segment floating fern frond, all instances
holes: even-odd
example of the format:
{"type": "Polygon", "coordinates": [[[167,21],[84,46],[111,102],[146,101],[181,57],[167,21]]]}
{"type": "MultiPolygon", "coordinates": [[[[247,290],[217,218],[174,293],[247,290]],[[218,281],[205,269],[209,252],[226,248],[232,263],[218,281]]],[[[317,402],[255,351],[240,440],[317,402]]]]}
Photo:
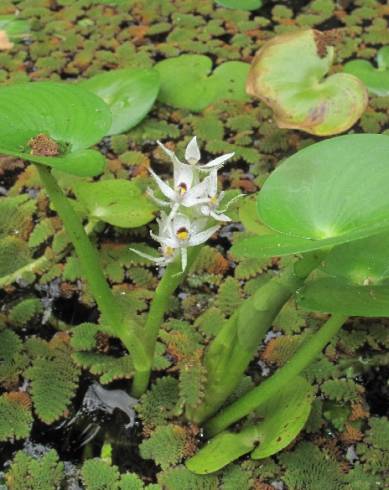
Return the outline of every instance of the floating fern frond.
{"type": "Polygon", "coordinates": [[[33,360],[32,366],[26,372],[26,376],[31,380],[31,391],[34,404],[35,410],[40,419],[49,424],[60,418],[64,413],[71,399],[74,395],[78,385],[79,369],[74,363],[71,357],[71,350],[69,346],[66,342],[60,341],[53,343],[53,339],[49,345],[49,355],[44,356],[40,356],[33,360]]]}
{"type": "Polygon", "coordinates": [[[189,455],[187,449],[190,445],[188,439],[190,436],[187,430],[180,426],[176,425],[169,425],[165,426],[159,426],[153,433],[150,438],[143,441],[140,446],[140,453],[143,459],[151,459],[153,460],[164,469],[176,464],[189,455]]]}
{"type": "Polygon", "coordinates": [[[317,447],[311,443],[300,443],[293,452],[285,453],[280,456],[281,463],[285,466],[286,470],[283,479],[290,489],[297,490],[341,490],[344,488],[343,483],[343,476],[337,463],[331,459],[317,447]]]}
{"type": "Polygon", "coordinates": [[[141,397],[139,404],[135,406],[135,408],[143,422],[144,427],[148,431],[159,425],[162,425],[174,415],[179,395],[178,381],[172,377],[168,376],[156,380],[155,384],[141,397]]]}
{"type": "Polygon", "coordinates": [[[165,471],[158,476],[158,480],[162,487],[171,490],[218,490],[218,478],[214,475],[197,475],[191,472],[183,466],[179,466],[165,471]]]}
{"type": "Polygon", "coordinates": [[[268,263],[268,259],[262,259],[248,258],[250,259],[245,259],[240,262],[237,266],[234,274],[236,279],[241,280],[247,280],[254,277],[263,271],[268,263]]]}
{"type": "Polygon", "coordinates": [[[192,408],[198,407],[204,398],[204,390],[207,377],[207,373],[206,369],[202,364],[200,357],[193,356],[193,358],[187,361],[180,366],[179,383],[180,405],[192,408]]]}
{"type": "Polygon", "coordinates": [[[334,380],[328,380],[322,384],[321,389],[324,394],[331,400],[342,401],[354,401],[358,400],[361,389],[353,380],[347,379],[338,379],[334,380]]]}
{"type": "Polygon", "coordinates": [[[218,293],[216,300],[216,306],[226,315],[230,315],[235,312],[242,302],[243,300],[239,282],[235,279],[231,277],[228,277],[221,286],[218,293]]]}
{"type": "Polygon", "coordinates": [[[26,393],[20,392],[11,392],[0,396],[0,441],[4,442],[8,440],[20,439],[28,437],[31,429],[33,419],[31,411],[31,402],[29,397],[26,393]]]}
{"type": "Polygon", "coordinates": [[[14,383],[17,379],[20,372],[28,361],[21,353],[22,343],[17,334],[7,328],[6,330],[0,331],[0,384],[8,385],[14,383]]]}
{"type": "Polygon", "coordinates": [[[29,247],[37,247],[43,243],[54,234],[55,230],[53,226],[51,218],[46,218],[41,221],[36,225],[29,238],[28,243],[29,247]]]}
{"type": "Polygon", "coordinates": [[[100,459],[94,458],[95,459],[90,459],[85,462],[82,467],[81,472],[82,479],[86,490],[111,490],[118,489],[118,482],[120,475],[116,466],[112,466],[100,459]]]}
{"type": "Polygon", "coordinates": [[[26,242],[16,237],[7,237],[0,240],[0,277],[5,276],[12,273],[26,265],[31,261],[30,251],[26,242]]]}
{"type": "Polygon", "coordinates": [[[96,336],[99,331],[96,324],[88,323],[82,323],[72,329],[71,345],[75,350],[80,351],[88,351],[94,349],[96,346],[96,336]]]}
{"type": "Polygon", "coordinates": [[[372,417],[369,422],[371,428],[369,432],[368,441],[375,447],[382,450],[389,451],[389,420],[385,417],[372,417]]]}
{"type": "Polygon", "coordinates": [[[43,307],[40,299],[36,298],[28,298],[21,301],[14,306],[12,308],[9,313],[9,320],[11,324],[17,327],[21,327],[24,326],[43,311],[43,307]]]}
{"type": "Polygon", "coordinates": [[[22,451],[17,452],[10,469],[6,475],[7,485],[10,490],[51,490],[60,488],[62,482],[64,478],[64,467],[63,463],[59,461],[58,455],[55,450],[51,450],[37,459],[22,451]]]}
{"type": "Polygon", "coordinates": [[[77,365],[85,369],[87,369],[93,374],[100,375],[100,381],[102,384],[106,384],[118,379],[129,379],[133,377],[134,368],[130,356],[115,357],[103,354],[88,352],[74,352],[73,358],[77,365]]]}
{"type": "Polygon", "coordinates": [[[212,308],[207,309],[204,313],[197,318],[195,322],[195,326],[208,337],[216,336],[225,321],[225,317],[221,311],[221,310],[215,307],[210,307],[212,308]]]}

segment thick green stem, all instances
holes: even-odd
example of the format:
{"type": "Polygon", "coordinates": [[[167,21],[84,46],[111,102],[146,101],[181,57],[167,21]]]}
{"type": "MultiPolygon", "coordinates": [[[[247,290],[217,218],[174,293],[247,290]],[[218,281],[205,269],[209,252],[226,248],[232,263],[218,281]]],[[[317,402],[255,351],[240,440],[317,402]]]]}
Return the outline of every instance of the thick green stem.
{"type": "MultiPolygon", "coordinates": [[[[171,301],[171,298],[177,288],[184,280],[186,273],[182,273],[181,268],[181,264],[177,261],[168,265],[160,282],[156,289],[151,303],[149,312],[146,321],[144,329],[145,338],[149,359],[153,359],[160,327],[162,323],[167,310],[171,301]]],[[[138,395],[143,393],[147,388],[151,372],[152,364],[151,364],[141,372],[138,372],[134,379],[133,392],[136,388],[138,395]]],[[[188,250],[188,265],[186,270],[187,272],[200,251],[200,247],[196,247],[188,250]]]]}
{"type": "Polygon", "coordinates": [[[82,271],[92,294],[99,308],[102,315],[109,326],[113,334],[119,338],[133,357],[135,371],[142,370],[144,365],[150,362],[139,334],[135,331],[139,328],[132,320],[127,318],[123,321],[121,310],[106,280],[102,271],[98,254],[96,250],[91,243],[78,217],[70,203],[48,168],[37,164],[39,175],[49,197],[64,225],[66,231],[74,247],[81,264],[82,271]]]}
{"type": "Polygon", "coordinates": [[[271,326],[273,321],[283,306],[294,293],[302,284],[311,271],[317,267],[323,255],[316,253],[307,255],[299,261],[285,269],[258,289],[252,297],[246,300],[238,310],[226,323],[220,332],[210,345],[206,353],[204,362],[208,375],[205,391],[204,404],[194,410],[187,410],[187,417],[196,423],[200,423],[217,411],[236,388],[265,335],[271,326]]]}
{"type": "Polygon", "coordinates": [[[227,407],[206,423],[204,429],[208,437],[214,436],[235,422],[246,416],[265,402],[287,385],[313,361],[320,353],[331,339],[338,331],[347,319],[344,315],[334,315],[321,327],[319,331],[306,340],[293,357],[281,368],[273,375],[258,386],[252,389],[238,400],[227,407]]]}

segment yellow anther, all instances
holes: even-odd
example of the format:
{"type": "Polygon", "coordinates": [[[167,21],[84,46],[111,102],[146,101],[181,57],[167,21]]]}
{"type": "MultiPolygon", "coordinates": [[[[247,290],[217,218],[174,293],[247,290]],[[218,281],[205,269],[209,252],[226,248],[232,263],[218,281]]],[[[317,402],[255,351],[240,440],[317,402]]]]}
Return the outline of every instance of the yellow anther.
{"type": "Polygon", "coordinates": [[[184,183],[180,183],[178,186],[178,191],[181,196],[185,194],[187,191],[187,185],[184,183]]]}
{"type": "Polygon", "coordinates": [[[188,239],[189,237],[189,232],[186,227],[181,227],[183,228],[178,229],[176,233],[176,235],[178,238],[180,240],[184,241],[188,239]]]}

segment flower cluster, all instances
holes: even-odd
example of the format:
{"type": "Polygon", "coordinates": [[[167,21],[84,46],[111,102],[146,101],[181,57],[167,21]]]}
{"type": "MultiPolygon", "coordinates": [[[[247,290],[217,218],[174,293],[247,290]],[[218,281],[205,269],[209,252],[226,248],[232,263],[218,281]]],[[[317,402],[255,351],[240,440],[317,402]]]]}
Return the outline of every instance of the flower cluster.
{"type": "Polygon", "coordinates": [[[175,260],[177,256],[181,256],[182,271],[186,269],[187,261],[187,248],[206,242],[219,228],[220,223],[210,226],[210,219],[219,222],[227,222],[231,220],[225,213],[229,206],[236,197],[230,200],[223,210],[219,209],[224,193],[218,194],[217,185],[217,172],[234,153],[225,154],[205,164],[199,164],[201,155],[195,136],[186,147],[185,156],[186,163],[181,162],[174,153],[158,141],[159,146],[170,158],[173,164],[173,185],[171,186],[165,182],[150,168],[150,172],[155,181],[166,200],[157,198],[152,190],[148,189],[148,194],[159,206],[166,208],[168,212],[161,211],[161,216],[158,220],[159,229],[158,234],[151,233],[152,237],[159,242],[162,256],[157,258],[136,250],[131,249],[140,255],[153,261],[159,265],[164,266],[175,260]]]}

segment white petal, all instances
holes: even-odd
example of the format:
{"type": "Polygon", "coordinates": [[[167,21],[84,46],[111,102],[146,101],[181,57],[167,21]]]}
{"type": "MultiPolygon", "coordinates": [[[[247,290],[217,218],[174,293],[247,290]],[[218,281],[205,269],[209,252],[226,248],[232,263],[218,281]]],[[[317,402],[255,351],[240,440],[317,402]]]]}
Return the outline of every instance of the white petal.
{"type": "Polygon", "coordinates": [[[215,220],[225,222],[230,222],[231,220],[231,218],[226,215],[222,213],[220,213],[210,210],[210,216],[214,218],[215,220]]]}
{"type": "Polygon", "coordinates": [[[187,266],[187,248],[183,247],[182,249],[181,247],[181,257],[182,271],[186,271],[185,270],[187,266]]]}
{"type": "Polygon", "coordinates": [[[152,169],[148,169],[155,180],[161,191],[166,197],[172,201],[176,201],[176,194],[174,190],[170,188],[170,186],[165,183],[152,169]]]}
{"type": "Polygon", "coordinates": [[[160,231],[162,231],[164,233],[168,230],[169,226],[170,223],[172,222],[176,215],[178,211],[180,205],[179,203],[175,203],[169,215],[166,219],[163,225],[161,225],[160,231]]]}
{"type": "Polygon", "coordinates": [[[171,237],[161,236],[155,234],[151,231],[150,230],[150,235],[154,240],[159,242],[162,245],[167,246],[173,248],[178,248],[177,246],[177,242],[173,239],[171,237]]]}
{"type": "Polygon", "coordinates": [[[204,170],[208,170],[214,168],[219,168],[223,166],[225,161],[229,159],[234,156],[234,153],[229,153],[216,158],[208,163],[204,165],[198,166],[199,169],[204,170]]]}
{"type": "Polygon", "coordinates": [[[198,184],[194,186],[183,196],[182,203],[185,207],[189,207],[200,203],[201,202],[208,202],[209,200],[208,191],[209,183],[207,179],[205,179],[198,184]]]}
{"type": "Polygon", "coordinates": [[[130,250],[142,257],[154,262],[158,264],[164,262],[166,258],[162,257],[154,257],[148,254],[142,252],[133,248],[129,248],[129,250],[130,250]]]}
{"type": "Polygon", "coordinates": [[[201,157],[200,151],[197,143],[197,139],[195,135],[186,147],[185,156],[186,161],[192,165],[198,163],[201,157]]]}
{"type": "Polygon", "coordinates": [[[209,177],[207,177],[209,180],[209,190],[208,192],[209,196],[213,197],[216,196],[217,192],[218,181],[217,176],[217,170],[212,170],[210,173],[209,177]]]}
{"type": "Polygon", "coordinates": [[[201,244],[205,242],[219,229],[220,225],[216,225],[191,237],[188,243],[191,246],[195,246],[201,244]]]}
{"type": "Polygon", "coordinates": [[[208,223],[208,219],[204,218],[198,218],[191,223],[191,233],[192,235],[196,235],[197,234],[205,229],[208,223]]]}
{"type": "Polygon", "coordinates": [[[180,163],[174,163],[174,184],[175,190],[181,184],[185,184],[188,191],[191,187],[193,182],[194,176],[194,168],[188,165],[180,163]]]}
{"type": "Polygon", "coordinates": [[[172,227],[176,236],[177,231],[181,229],[182,228],[186,228],[190,233],[191,228],[191,224],[190,219],[186,216],[182,214],[177,214],[174,219],[172,223],[172,227]]]}
{"type": "Polygon", "coordinates": [[[158,140],[157,141],[157,142],[161,149],[169,156],[173,163],[181,163],[177,157],[176,156],[174,152],[169,149],[158,140]]]}
{"type": "Polygon", "coordinates": [[[156,197],[152,189],[150,188],[149,187],[146,191],[146,193],[157,205],[162,206],[169,206],[170,204],[169,202],[165,201],[162,200],[156,197]]]}

